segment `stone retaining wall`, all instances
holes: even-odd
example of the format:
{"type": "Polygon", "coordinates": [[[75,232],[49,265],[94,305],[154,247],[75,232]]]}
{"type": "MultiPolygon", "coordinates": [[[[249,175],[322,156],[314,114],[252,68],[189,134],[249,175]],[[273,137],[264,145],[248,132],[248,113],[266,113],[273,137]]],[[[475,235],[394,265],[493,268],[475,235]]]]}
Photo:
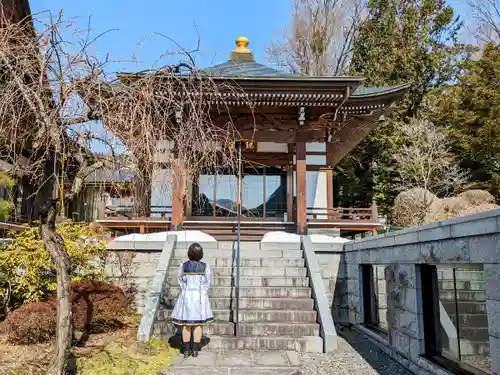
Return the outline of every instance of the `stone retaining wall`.
{"type": "MultiPolygon", "coordinates": [[[[344,244],[345,278],[338,279],[335,289],[347,287],[341,311],[347,306],[348,323],[358,325],[360,329],[366,331],[362,324],[364,320],[360,264],[382,265],[385,271],[385,283],[387,294],[388,339],[369,333],[378,341],[383,344],[391,354],[415,373],[446,374],[421,356],[425,352],[424,342],[423,315],[421,292],[420,264],[431,264],[457,267],[456,280],[458,301],[463,304],[458,319],[465,324],[469,332],[462,332],[462,349],[463,361],[475,365],[487,359],[481,352],[489,349],[491,356],[491,372],[496,375],[500,373],[500,210],[492,211],[377,236],[344,244]],[[484,272],[477,267],[484,267],[484,272]]],[[[454,310],[446,304],[454,298],[453,277],[444,269],[439,276],[442,293],[441,325],[449,327],[442,320],[447,315],[451,322],[457,319],[455,315],[445,313],[454,310]]],[[[334,256],[324,260],[324,264],[332,265],[334,256]]]]}
{"type": "MultiPolygon", "coordinates": [[[[134,306],[138,314],[142,314],[147,296],[147,294],[150,289],[152,280],[156,272],[164,244],[164,241],[150,241],[146,242],[124,241],[113,241],[108,244],[109,254],[106,261],[105,272],[105,276],[111,281],[132,292],[134,296],[134,306]]],[[[209,251],[217,248],[217,243],[201,243],[205,250],[209,251]]],[[[178,249],[187,249],[190,244],[183,242],[177,242],[174,246],[178,249]]]]}
{"type": "Polygon", "coordinates": [[[332,311],[332,316],[335,324],[348,321],[347,292],[347,274],[343,244],[315,244],[313,245],[318,263],[320,268],[327,299],[332,311]]]}
{"type": "Polygon", "coordinates": [[[106,261],[105,272],[105,276],[111,281],[121,286],[126,290],[130,290],[134,295],[134,306],[139,314],[142,314],[147,294],[150,288],[152,279],[156,271],[161,253],[161,249],[156,250],[142,251],[135,251],[121,250],[111,251],[106,261]]]}

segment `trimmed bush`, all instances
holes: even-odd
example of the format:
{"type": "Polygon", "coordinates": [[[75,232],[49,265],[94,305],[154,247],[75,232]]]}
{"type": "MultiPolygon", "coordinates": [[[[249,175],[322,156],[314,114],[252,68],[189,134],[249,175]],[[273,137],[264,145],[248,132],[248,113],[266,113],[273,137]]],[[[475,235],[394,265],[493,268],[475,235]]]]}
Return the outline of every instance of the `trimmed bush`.
{"type": "Polygon", "coordinates": [[[485,190],[475,189],[469,190],[461,193],[457,197],[463,198],[468,201],[472,205],[478,206],[485,204],[495,204],[495,199],[492,194],[485,190]]]}
{"type": "Polygon", "coordinates": [[[6,333],[9,342],[13,343],[26,345],[51,341],[55,337],[56,331],[56,319],[57,314],[55,305],[51,302],[38,302],[26,305],[19,308],[10,313],[4,323],[6,333]]]}
{"type": "MultiPolygon", "coordinates": [[[[74,282],[72,286],[72,300],[73,324],[75,330],[90,333],[99,333],[112,331],[124,327],[123,321],[128,312],[128,305],[126,295],[118,286],[100,281],[88,281],[74,282]]],[[[56,296],[52,294],[47,301],[27,304],[11,312],[7,317],[5,324],[8,341],[17,344],[28,344],[41,343],[53,340],[55,336],[57,311],[56,306],[56,296]]]]}
{"type": "Polygon", "coordinates": [[[123,327],[122,319],[128,312],[128,301],[127,297],[121,288],[115,285],[100,281],[89,281],[74,282],[72,286],[73,294],[72,298],[73,302],[73,323],[76,330],[86,330],[92,333],[98,333],[110,331],[123,327]]]}
{"type": "Polygon", "coordinates": [[[392,211],[392,224],[396,226],[410,227],[422,224],[429,206],[438,199],[436,196],[430,192],[420,188],[413,188],[406,191],[402,192],[396,197],[392,211]]]}

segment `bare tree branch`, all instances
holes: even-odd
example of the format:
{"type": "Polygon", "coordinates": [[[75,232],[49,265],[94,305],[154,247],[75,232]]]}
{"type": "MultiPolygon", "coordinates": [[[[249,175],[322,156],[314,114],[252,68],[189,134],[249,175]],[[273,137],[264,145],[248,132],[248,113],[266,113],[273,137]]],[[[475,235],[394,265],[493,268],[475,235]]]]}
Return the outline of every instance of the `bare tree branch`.
{"type": "Polygon", "coordinates": [[[273,42],[267,48],[268,59],[282,68],[295,74],[315,76],[334,75],[342,75],[348,72],[353,44],[359,26],[366,14],[366,0],[294,0],[293,20],[285,31],[281,39],[273,42]]]}
{"type": "Polygon", "coordinates": [[[401,143],[393,155],[399,179],[398,183],[400,191],[408,191],[414,188],[419,188],[423,193],[423,197],[417,196],[417,200],[423,199],[417,206],[421,207],[415,213],[418,217],[417,223],[423,223],[428,207],[432,203],[431,196],[440,196],[452,194],[462,187],[467,180],[468,173],[459,167],[451,151],[451,143],[448,135],[438,129],[430,122],[424,119],[413,119],[408,123],[398,123],[396,137],[401,143]]]}
{"type": "Polygon", "coordinates": [[[473,15],[477,22],[476,31],[478,39],[486,43],[492,43],[495,45],[500,46],[500,0],[469,0],[468,3],[472,10],[473,15]]]}

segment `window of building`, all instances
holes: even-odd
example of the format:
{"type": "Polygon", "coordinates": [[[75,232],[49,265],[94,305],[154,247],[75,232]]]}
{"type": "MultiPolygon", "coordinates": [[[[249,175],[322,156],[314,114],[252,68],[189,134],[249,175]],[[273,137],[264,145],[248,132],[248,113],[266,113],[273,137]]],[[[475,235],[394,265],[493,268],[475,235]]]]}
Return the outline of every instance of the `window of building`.
{"type": "Polygon", "coordinates": [[[384,336],[386,336],[388,332],[387,307],[387,296],[386,291],[385,268],[387,266],[381,265],[362,265],[363,295],[364,323],[367,327],[375,330],[384,336]]]}
{"type": "Polygon", "coordinates": [[[430,359],[458,374],[491,374],[491,360],[489,346],[488,321],[486,307],[486,296],[483,265],[477,265],[458,267],[447,266],[421,265],[421,273],[422,295],[424,318],[424,328],[426,356],[430,359]]]}

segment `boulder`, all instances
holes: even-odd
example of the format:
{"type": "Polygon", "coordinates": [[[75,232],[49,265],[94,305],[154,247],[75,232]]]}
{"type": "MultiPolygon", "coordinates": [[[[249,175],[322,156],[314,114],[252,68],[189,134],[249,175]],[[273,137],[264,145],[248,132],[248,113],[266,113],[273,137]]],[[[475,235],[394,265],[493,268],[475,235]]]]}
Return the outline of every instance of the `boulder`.
{"type": "Polygon", "coordinates": [[[425,216],[429,206],[438,199],[434,194],[424,189],[418,188],[412,188],[399,194],[395,199],[392,214],[392,223],[397,226],[408,227],[415,226],[421,224],[425,216]]]}

